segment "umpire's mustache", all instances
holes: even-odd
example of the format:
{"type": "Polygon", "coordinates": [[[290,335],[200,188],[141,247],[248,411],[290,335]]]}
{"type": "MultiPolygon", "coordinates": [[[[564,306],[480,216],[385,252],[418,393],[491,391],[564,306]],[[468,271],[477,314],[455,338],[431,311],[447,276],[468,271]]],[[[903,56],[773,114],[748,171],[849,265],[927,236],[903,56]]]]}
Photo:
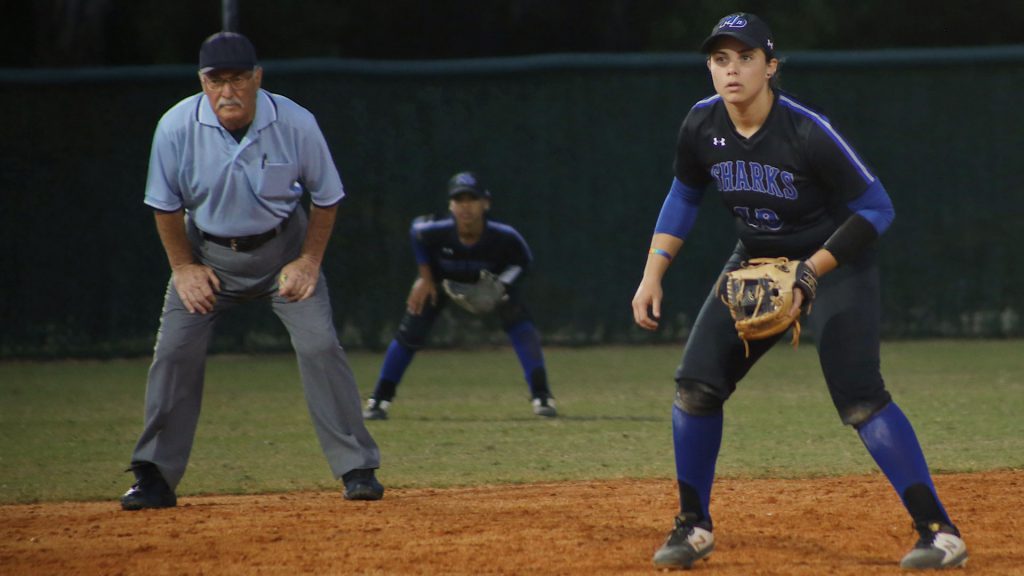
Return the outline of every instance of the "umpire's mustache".
{"type": "Polygon", "coordinates": [[[217,108],[219,109],[226,106],[234,106],[243,107],[242,103],[239,99],[235,98],[221,98],[217,104],[217,108]]]}

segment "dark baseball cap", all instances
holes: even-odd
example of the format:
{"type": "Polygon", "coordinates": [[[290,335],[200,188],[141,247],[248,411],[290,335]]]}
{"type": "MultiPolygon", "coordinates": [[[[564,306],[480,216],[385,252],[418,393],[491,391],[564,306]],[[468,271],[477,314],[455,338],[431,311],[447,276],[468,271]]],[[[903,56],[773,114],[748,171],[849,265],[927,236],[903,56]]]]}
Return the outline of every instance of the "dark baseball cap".
{"type": "Polygon", "coordinates": [[[258,63],[255,49],[250,40],[241,34],[232,32],[219,32],[208,37],[201,46],[199,56],[199,64],[200,72],[205,73],[220,69],[229,69],[244,70],[254,68],[258,63]]]}
{"type": "Polygon", "coordinates": [[[713,28],[710,34],[704,41],[701,47],[701,53],[709,53],[715,41],[719,38],[726,36],[735,38],[751,48],[760,48],[764,50],[768,59],[773,58],[775,48],[771,31],[766,23],[754,14],[741,12],[731,14],[722,18],[713,28]]]}
{"type": "Polygon", "coordinates": [[[448,182],[448,196],[453,197],[462,194],[470,194],[478,198],[491,198],[490,193],[480,180],[476,174],[472,172],[459,172],[451,177],[448,182]]]}

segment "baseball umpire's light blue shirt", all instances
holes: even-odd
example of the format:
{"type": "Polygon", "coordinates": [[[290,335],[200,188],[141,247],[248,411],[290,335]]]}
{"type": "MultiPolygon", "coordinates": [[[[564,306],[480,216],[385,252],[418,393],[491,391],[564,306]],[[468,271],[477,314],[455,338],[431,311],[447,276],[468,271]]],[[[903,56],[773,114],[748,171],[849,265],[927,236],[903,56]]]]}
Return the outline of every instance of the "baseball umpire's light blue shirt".
{"type": "Polygon", "coordinates": [[[236,237],[260,234],[271,230],[289,216],[299,203],[304,188],[310,192],[312,202],[319,206],[332,206],[344,197],[342,182],[323,136],[312,114],[288,98],[260,90],[256,102],[256,113],[248,132],[239,142],[221,125],[206,96],[201,93],[184,99],[163,115],[155,131],[148,172],[145,203],[158,210],[172,212],[184,208],[199,230],[221,237],[236,237]]]}

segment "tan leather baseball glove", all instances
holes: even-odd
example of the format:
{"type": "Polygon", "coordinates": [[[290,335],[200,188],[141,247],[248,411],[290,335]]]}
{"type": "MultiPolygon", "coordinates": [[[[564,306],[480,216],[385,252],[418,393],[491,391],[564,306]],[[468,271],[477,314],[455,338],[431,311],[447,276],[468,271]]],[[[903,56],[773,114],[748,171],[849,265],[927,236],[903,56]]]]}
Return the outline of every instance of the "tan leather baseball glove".
{"type": "Polygon", "coordinates": [[[740,268],[726,274],[719,280],[718,293],[721,300],[728,307],[740,339],[744,341],[745,351],[749,357],[749,341],[765,339],[781,333],[793,326],[793,347],[798,344],[800,332],[799,314],[791,317],[789,314],[794,302],[794,291],[798,289],[804,293],[804,303],[802,308],[809,312],[816,292],[817,278],[812,269],[803,262],[784,258],[754,258],[743,263],[740,268]]]}

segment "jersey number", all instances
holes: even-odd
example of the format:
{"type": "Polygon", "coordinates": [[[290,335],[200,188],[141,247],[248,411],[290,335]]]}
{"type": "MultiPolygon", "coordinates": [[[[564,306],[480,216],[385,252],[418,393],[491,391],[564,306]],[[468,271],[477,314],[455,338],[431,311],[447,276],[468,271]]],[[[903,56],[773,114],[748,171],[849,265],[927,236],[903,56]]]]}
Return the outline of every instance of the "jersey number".
{"type": "Polygon", "coordinates": [[[783,224],[781,219],[772,209],[762,208],[757,208],[752,211],[749,207],[739,206],[732,208],[735,215],[743,220],[749,227],[760,230],[775,231],[782,229],[783,224]]]}

